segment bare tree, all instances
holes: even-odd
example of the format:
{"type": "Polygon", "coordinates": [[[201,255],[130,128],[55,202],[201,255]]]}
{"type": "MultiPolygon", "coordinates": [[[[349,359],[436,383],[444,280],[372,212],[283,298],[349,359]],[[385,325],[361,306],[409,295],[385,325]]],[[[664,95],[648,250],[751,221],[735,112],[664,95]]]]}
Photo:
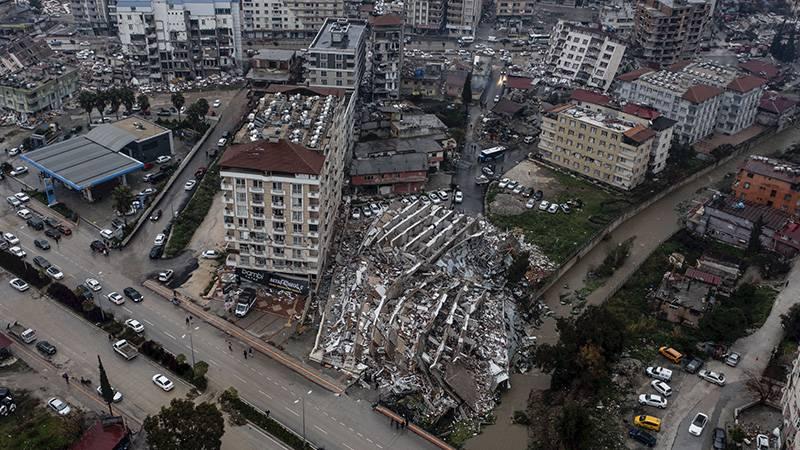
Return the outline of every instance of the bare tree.
{"type": "Polygon", "coordinates": [[[748,391],[755,395],[762,402],[773,400],[780,391],[780,389],[775,389],[776,387],[775,383],[770,379],[756,374],[750,371],[745,371],[747,378],[745,385],[748,391]]]}

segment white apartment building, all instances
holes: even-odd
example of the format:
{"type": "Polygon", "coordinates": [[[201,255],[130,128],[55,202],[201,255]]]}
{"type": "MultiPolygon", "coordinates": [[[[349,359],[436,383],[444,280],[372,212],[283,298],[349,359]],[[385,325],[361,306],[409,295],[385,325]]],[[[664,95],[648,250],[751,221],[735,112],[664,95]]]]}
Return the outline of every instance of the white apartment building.
{"type": "Polygon", "coordinates": [[[357,90],[364,74],[366,58],[367,22],[359,20],[342,18],[334,19],[328,18],[325,22],[309,47],[306,56],[306,77],[308,86],[344,88],[350,90],[357,90]]]}
{"type": "Polygon", "coordinates": [[[278,39],[282,38],[295,39],[309,39],[314,37],[322,27],[325,20],[330,17],[342,17],[346,15],[344,0],[322,0],[311,3],[282,0],[243,0],[241,5],[243,13],[243,32],[245,37],[252,38],[278,39]]]}
{"type": "Polygon", "coordinates": [[[706,137],[716,131],[728,135],[735,134],[754,124],[766,80],[748,75],[742,75],[737,69],[708,62],[692,63],[687,61],[675,64],[664,70],[640,69],[617,77],[618,84],[617,91],[619,99],[652,107],[677,123],[675,133],[680,141],[692,144],[706,137]]]}
{"type": "Polygon", "coordinates": [[[482,0],[447,0],[445,29],[450,36],[460,37],[461,36],[474,36],[476,32],[481,16],[482,0]]]}
{"type": "Polygon", "coordinates": [[[116,0],[71,0],[70,5],[70,12],[79,28],[90,30],[99,35],[107,35],[116,33],[116,23],[114,15],[116,10],[116,0]]]}
{"type": "Polygon", "coordinates": [[[323,268],[327,253],[335,233],[335,216],[341,202],[345,159],[353,143],[355,96],[341,89],[311,88],[273,84],[259,103],[259,109],[249,133],[254,142],[230,146],[219,163],[224,206],[223,215],[226,244],[231,253],[225,264],[235,267],[240,274],[254,281],[270,280],[277,276],[297,282],[317,280],[323,268]]]}
{"type": "Polygon", "coordinates": [[[120,0],[117,4],[117,28],[123,52],[131,58],[134,74],[140,82],[159,82],[182,78],[204,77],[237,66],[242,59],[241,26],[238,0],[225,0],[216,2],[211,0],[120,0]]]}
{"type": "Polygon", "coordinates": [[[444,30],[446,15],[446,6],[447,4],[445,0],[410,0],[407,5],[406,14],[406,24],[414,31],[418,33],[437,33],[444,30]]]}
{"type": "Polygon", "coordinates": [[[559,20],[551,34],[548,50],[545,59],[549,71],[553,76],[563,79],[567,79],[577,84],[596,88],[604,91],[608,89],[615,77],[626,48],[624,44],[598,29],[588,28],[575,23],[559,20]]]}
{"type": "Polygon", "coordinates": [[[402,16],[395,14],[378,15],[369,18],[370,31],[369,47],[371,55],[369,59],[371,81],[372,79],[372,98],[377,100],[384,99],[400,99],[401,74],[404,52],[404,26],[402,16]]]}

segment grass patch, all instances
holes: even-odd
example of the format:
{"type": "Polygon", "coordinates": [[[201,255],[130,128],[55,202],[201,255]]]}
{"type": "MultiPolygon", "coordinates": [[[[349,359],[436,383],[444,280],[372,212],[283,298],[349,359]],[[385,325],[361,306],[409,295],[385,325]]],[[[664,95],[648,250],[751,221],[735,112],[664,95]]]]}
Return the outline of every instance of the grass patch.
{"type": "MultiPolygon", "coordinates": [[[[566,261],[600,231],[604,228],[607,220],[599,221],[590,219],[602,216],[611,219],[617,216],[631,204],[618,196],[605,191],[576,177],[555,172],[541,168],[557,180],[562,189],[555,197],[546,199],[560,203],[579,198],[583,203],[583,207],[568,214],[562,212],[551,214],[534,209],[518,215],[506,216],[490,213],[489,217],[496,225],[505,228],[518,228],[524,231],[527,241],[537,245],[556,265],[566,261]]],[[[490,189],[486,199],[490,205],[497,192],[490,189]]]]}
{"type": "Polygon", "coordinates": [[[67,417],[56,416],[46,409],[43,402],[32,396],[27,391],[18,391],[13,394],[18,409],[14,413],[0,420],[0,449],[52,449],[67,448],[79,438],[81,430],[77,412],[67,417]]]}
{"type": "Polygon", "coordinates": [[[462,448],[468,439],[472,438],[477,431],[474,426],[470,421],[457,421],[452,426],[452,430],[446,439],[448,443],[457,448],[462,448]]]}
{"type": "Polygon", "coordinates": [[[214,197],[220,188],[220,182],[219,169],[217,165],[212,165],[200,182],[199,186],[186,207],[182,209],[175,222],[168,244],[165,250],[165,257],[172,257],[184,250],[191,240],[196,230],[200,226],[207,214],[213,202],[214,197]]]}

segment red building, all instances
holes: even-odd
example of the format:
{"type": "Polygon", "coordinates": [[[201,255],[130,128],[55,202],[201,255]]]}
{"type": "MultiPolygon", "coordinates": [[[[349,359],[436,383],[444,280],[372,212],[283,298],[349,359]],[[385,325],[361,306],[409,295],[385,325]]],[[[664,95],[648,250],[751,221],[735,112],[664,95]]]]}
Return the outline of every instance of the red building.
{"type": "Polygon", "coordinates": [[[353,160],[350,169],[350,181],[356,194],[373,194],[386,195],[418,192],[423,188],[427,180],[428,160],[426,153],[408,153],[406,154],[397,154],[353,160]]]}

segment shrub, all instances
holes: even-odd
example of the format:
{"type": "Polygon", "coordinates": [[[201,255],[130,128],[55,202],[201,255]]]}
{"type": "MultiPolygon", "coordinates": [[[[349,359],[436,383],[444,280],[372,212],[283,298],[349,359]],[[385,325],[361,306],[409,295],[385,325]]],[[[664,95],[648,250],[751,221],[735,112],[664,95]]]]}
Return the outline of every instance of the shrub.
{"type": "Polygon", "coordinates": [[[172,234],[164,254],[168,257],[174,256],[183,250],[189,242],[209,211],[214,198],[220,187],[220,183],[219,170],[217,166],[212,166],[203,178],[197,190],[186,207],[182,209],[175,221],[172,232],[172,234]]]}
{"type": "Polygon", "coordinates": [[[220,396],[220,400],[223,410],[236,414],[251,422],[271,435],[279,439],[292,448],[298,450],[308,449],[312,447],[304,444],[303,440],[290,430],[268,416],[263,412],[244,402],[240,399],[235,389],[229,388],[220,396]]]}
{"type": "Polygon", "coordinates": [[[38,269],[19,258],[5,251],[0,251],[0,266],[12,273],[17,277],[21,278],[31,285],[37,288],[42,288],[50,282],[50,279],[41,273],[38,269]]]}

